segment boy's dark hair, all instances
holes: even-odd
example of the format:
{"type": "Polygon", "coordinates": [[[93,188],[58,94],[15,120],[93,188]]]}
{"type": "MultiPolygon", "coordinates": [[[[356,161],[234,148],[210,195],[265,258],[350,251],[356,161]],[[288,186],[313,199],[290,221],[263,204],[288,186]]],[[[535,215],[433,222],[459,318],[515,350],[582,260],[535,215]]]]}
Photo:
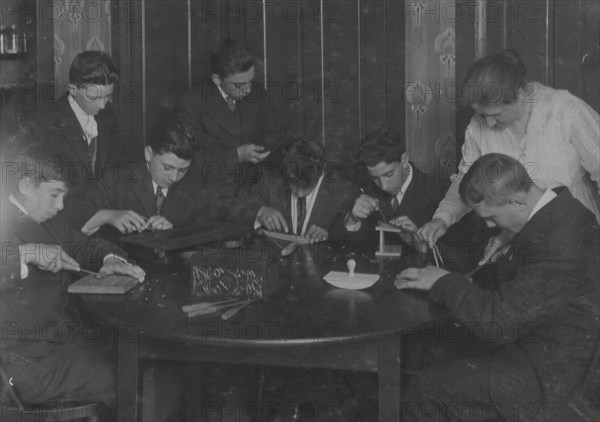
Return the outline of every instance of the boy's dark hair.
{"type": "Polygon", "coordinates": [[[289,151],[284,158],[282,162],[283,175],[288,185],[295,185],[302,188],[309,188],[316,185],[325,168],[326,162],[324,151],[322,144],[315,141],[300,138],[295,140],[289,151]]]}
{"type": "Polygon", "coordinates": [[[69,82],[77,86],[93,84],[98,85],[109,85],[117,83],[119,78],[119,73],[114,64],[111,58],[107,53],[99,51],[86,51],[79,54],[73,59],[69,72],[69,82]]]}
{"type": "Polygon", "coordinates": [[[31,179],[35,186],[39,186],[42,182],[50,182],[59,181],[68,184],[66,166],[64,160],[53,150],[43,143],[35,143],[26,147],[14,155],[13,158],[3,162],[3,174],[6,176],[9,193],[15,194],[19,192],[18,186],[20,181],[26,178],[31,179]]]}
{"type": "Polygon", "coordinates": [[[152,149],[154,153],[161,155],[167,153],[172,153],[179,158],[185,160],[191,160],[195,154],[195,149],[194,134],[192,129],[189,125],[177,118],[171,118],[155,127],[151,134],[148,144],[152,149]]]}
{"type": "Polygon", "coordinates": [[[402,156],[406,150],[405,144],[401,135],[399,132],[386,128],[379,128],[369,133],[361,142],[359,148],[359,153],[358,158],[365,166],[372,167],[381,162],[387,163],[400,162],[402,156]]]}
{"type": "Polygon", "coordinates": [[[526,67],[518,52],[512,49],[506,49],[499,53],[482,58],[470,66],[465,77],[463,85],[463,93],[461,97],[461,101],[464,105],[477,104],[485,106],[492,104],[509,104],[517,101],[519,88],[525,88],[525,78],[527,71],[526,67]]]}
{"type": "Polygon", "coordinates": [[[211,73],[218,75],[222,79],[235,74],[248,71],[253,66],[257,63],[257,59],[250,49],[240,44],[235,40],[227,38],[222,41],[219,45],[218,50],[211,55],[210,62],[211,73]]]}
{"type": "Polygon", "coordinates": [[[503,154],[495,153],[484,155],[477,159],[471,166],[467,172],[463,177],[459,185],[459,193],[462,201],[468,205],[477,205],[484,202],[497,205],[501,205],[509,201],[512,194],[520,192],[528,192],[531,187],[534,183],[521,163],[512,157],[503,154]]]}

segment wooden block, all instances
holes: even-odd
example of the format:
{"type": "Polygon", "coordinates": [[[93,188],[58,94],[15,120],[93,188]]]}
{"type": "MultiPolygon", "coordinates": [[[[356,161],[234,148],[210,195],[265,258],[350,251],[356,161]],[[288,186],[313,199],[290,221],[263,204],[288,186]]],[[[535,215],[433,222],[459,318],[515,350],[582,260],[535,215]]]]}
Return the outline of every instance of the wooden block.
{"type": "Polygon", "coordinates": [[[400,233],[406,231],[401,228],[385,223],[380,223],[376,228],[377,231],[379,231],[379,248],[376,252],[375,255],[379,257],[398,257],[402,255],[402,245],[390,245],[385,243],[385,233],[400,233]]]}
{"type": "Polygon", "coordinates": [[[100,278],[92,274],[89,274],[68,286],[68,293],[106,294],[124,294],[140,283],[136,278],[124,275],[107,275],[100,278]]]}
{"type": "Polygon", "coordinates": [[[376,251],[375,254],[378,257],[398,257],[402,256],[402,246],[400,245],[386,245],[381,249],[376,251]]]}

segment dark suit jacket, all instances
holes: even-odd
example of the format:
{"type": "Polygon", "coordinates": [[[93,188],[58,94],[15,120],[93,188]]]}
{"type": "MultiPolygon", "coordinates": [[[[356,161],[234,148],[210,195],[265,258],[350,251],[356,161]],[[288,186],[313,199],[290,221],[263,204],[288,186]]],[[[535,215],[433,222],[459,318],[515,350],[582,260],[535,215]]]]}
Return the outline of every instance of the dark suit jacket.
{"type": "MultiPolygon", "coordinates": [[[[241,191],[238,197],[233,200],[231,206],[231,211],[228,218],[233,222],[246,225],[253,226],[257,213],[262,206],[271,207],[281,211],[291,232],[292,229],[291,206],[291,190],[278,172],[268,177],[262,177],[258,183],[241,191]]],[[[324,178],[314,204],[308,223],[307,228],[316,225],[330,232],[330,237],[336,234],[334,227],[337,221],[343,218],[350,204],[359,192],[358,187],[347,181],[341,179],[332,173],[324,178]]]]}
{"type": "MultiPolygon", "coordinates": [[[[66,219],[74,228],[81,229],[88,220],[97,212],[102,209],[125,210],[131,210],[147,218],[157,214],[153,184],[146,162],[138,162],[112,167],[105,172],[100,180],[88,189],[86,193],[68,204],[64,211],[66,219]]],[[[186,175],[178,182],[171,186],[168,190],[161,214],[176,227],[198,224],[218,215],[211,215],[212,202],[208,191],[186,175]]],[[[119,237],[119,232],[113,229],[110,238],[119,237]]]]}
{"type": "MultiPolygon", "coordinates": [[[[22,213],[19,209],[6,199],[2,207],[2,240],[13,247],[15,245],[30,243],[57,244],[61,247],[84,268],[95,271],[102,267],[104,257],[110,253],[125,256],[124,252],[114,244],[105,240],[86,236],[66,223],[61,213],[42,223],[38,223],[22,213]]],[[[30,266],[34,271],[36,267],[30,266]]]]}
{"type": "MultiPolygon", "coordinates": [[[[28,265],[29,276],[25,279],[20,281],[20,264],[11,271],[16,279],[1,291],[1,317],[3,330],[6,330],[6,342],[1,342],[0,349],[13,351],[24,357],[35,357],[46,356],[49,352],[51,344],[69,341],[69,318],[64,311],[67,301],[66,287],[71,281],[70,275],[66,270],[55,274],[40,270],[33,265],[28,265]],[[50,339],[43,334],[52,333],[50,339]],[[50,331],[46,331],[43,327],[50,327],[50,331]]],[[[2,254],[3,262],[19,262],[19,255],[18,245],[28,243],[58,244],[84,268],[96,271],[103,265],[103,259],[109,252],[124,256],[124,252],[113,244],[101,239],[89,238],[66,224],[60,214],[51,219],[39,224],[25,215],[5,197],[2,202],[2,221],[0,233],[3,247],[2,254]]]]}
{"type": "Polygon", "coordinates": [[[50,144],[67,164],[68,182],[70,186],[67,201],[84,193],[90,185],[97,181],[108,162],[110,145],[114,142],[117,128],[117,117],[109,105],[95,117],[98,127],[97,149],[95,166],[96,172],[91,172],[91,161],[89,156],[87,142],[82,128],[68,101],[68,94],[64,94],[57,102],[45,104],[41,109],[25,120],[19,131],[23,139],[50,144]]]}
{"type": "Polygon", "coordinates": [[[237,102],[235,112],[230,111],[220,92],[211,79],[207,78],[179,100],[178,116],[191,125],[195,131],[198,153],[192,164],[191,175],[205,183],[218,184],[230,191],[246,182],[254,182],[257,176],[257,169],[250,165],[240,163],[237,152],[239,146],[250,143],[267,146],[277,141],[280,135],[280,127],[274,120],[267,94],[259,84],[253,84],[251,93],[245,98],[237,102]]]}
{"type": "MultiPolygon", "coordinates": [[[[379,201],[380,208],[385,216],[388,220],[401,216],[408,216],[419,228],[431,219],[440,201],[444,197],[450,183],[445,179],[438,181],[420,171],[415,165],[411,163],[413,170],[413,177],[405,193],[399,209],[397,213],[393,212],[391,204],[393,197],[377,187],[373,182],[369,181],[363,188],[366,194],[379,201]]],[[[368,219],[362,223],[361,228],[355,233],[347,232],[348,237],[355,240],[362,239],[367,239],[371,242],[376,241],[378,234],[374,229],[381,217],[377,212],[370,215],[368,219]]],[[[353,204],[347,211],[351,212],[353,204]]],[[[344,224],[343,230],[347,231],[344,224]]]]}
{"type": "Polygon", "coordinates": [[[491,358],[490,377],[492,397],[505,408],[512,408],[517,399],[514,395],[522,376],[511,364],[511,360],[517,359],[534,368],[543,395],[545,411],[552,415],[555,411],[565,407],[570,394],[582,378],[599,333],[599,230],[594,215],[572,196],[566,188],[561,188],[558,196],[536,213],[515,238],[508,253],[500,261],[496,286],[487,290],[478,287],[460,274],[451,273],[443,277],[434,285],[429,294],[431,299],[444,305],[461,321],[479,327],[493,327],[497,350],[491,358]]]}

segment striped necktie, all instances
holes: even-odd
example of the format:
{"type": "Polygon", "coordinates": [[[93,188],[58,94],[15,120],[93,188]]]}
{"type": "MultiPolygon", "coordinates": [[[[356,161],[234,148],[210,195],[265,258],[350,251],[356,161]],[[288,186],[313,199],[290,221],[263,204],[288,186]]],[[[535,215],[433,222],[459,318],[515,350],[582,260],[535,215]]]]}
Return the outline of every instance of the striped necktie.
{"type": "Polygon", "coordinates": [[[159,215],[161,214],[162,210],[165,200],[165,196],[162,190],[162,186],[157,186],[156,194],[155,196],[156,210],[156,214],[159,215]]]}
{"type": "Polygon", "coordinates": [[[397,196],[392,197],[391,206],[394,216],[395,217],[397,217],[400,209],[400,204],[397,198],[397,196]]]}

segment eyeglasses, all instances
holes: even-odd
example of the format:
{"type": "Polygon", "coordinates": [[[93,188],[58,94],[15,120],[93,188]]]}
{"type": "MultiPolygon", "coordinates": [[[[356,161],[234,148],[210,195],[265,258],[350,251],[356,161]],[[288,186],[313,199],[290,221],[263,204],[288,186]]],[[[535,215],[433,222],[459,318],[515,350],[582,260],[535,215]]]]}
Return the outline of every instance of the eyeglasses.
{"type": "Polygon", "coordinates": [[[224,84],[227,84],[233,87],[237,90],[242,90],[252,85],[253,81],[254,80],[252,80],[245,82],[233,82],[229,81],[226,79],[221,79],[224,84]]]}
{"type": "Polygon", "coordinates": [[[96,85],[86,85],[78,87],[78,88],[84,97],[88,100],[92,102],[97,102],[103,100],[111,101],[113,93],[112,89],[106,91],[96,85]]]}

